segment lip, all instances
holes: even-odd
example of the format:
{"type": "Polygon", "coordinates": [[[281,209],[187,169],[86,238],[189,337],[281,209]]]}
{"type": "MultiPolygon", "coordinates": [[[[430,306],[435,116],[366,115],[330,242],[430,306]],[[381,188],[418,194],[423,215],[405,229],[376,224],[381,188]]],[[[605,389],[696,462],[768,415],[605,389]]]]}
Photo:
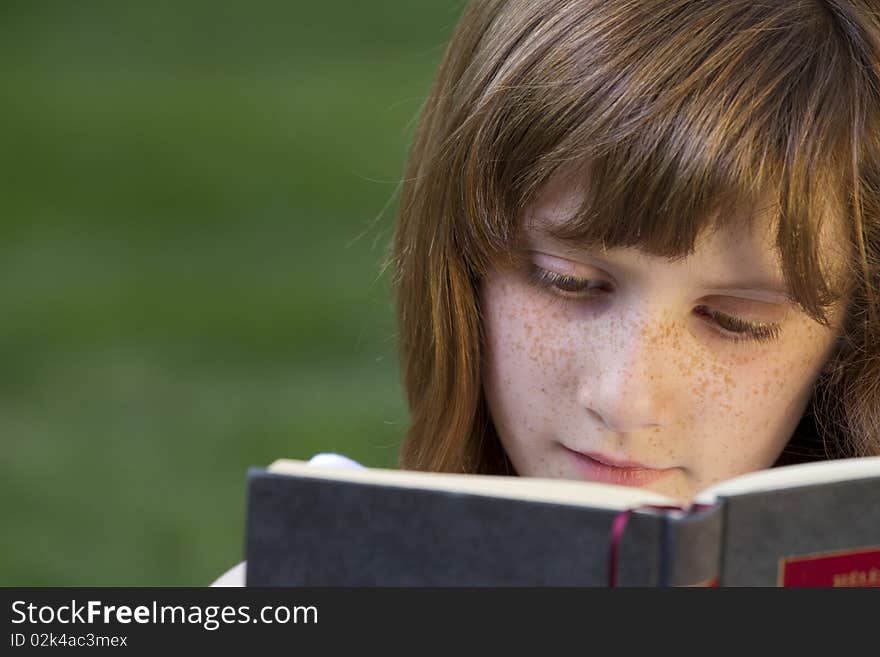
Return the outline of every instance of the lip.
{"type": "Polygon", "coordinates": [[[674,468],[651,468],[641,464],[629,461],[615,459],[596,453],[581,453],[564,446],[565,451],[570,456],[579,472],[585,480],[602,483],[636,487],[640,487],[650,484],[676,469],[674,468]]]}

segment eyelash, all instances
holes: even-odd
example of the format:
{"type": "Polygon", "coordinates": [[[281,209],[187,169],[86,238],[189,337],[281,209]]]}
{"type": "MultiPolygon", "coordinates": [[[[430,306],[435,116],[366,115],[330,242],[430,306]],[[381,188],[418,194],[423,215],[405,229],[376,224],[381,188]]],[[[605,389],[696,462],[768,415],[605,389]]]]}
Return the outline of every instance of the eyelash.
{"type": "MultiPolygon", "coordinates": [[[[547,289],[558,298],[573,299],[590,299],[595,298],[609,291],[609,286],[604,282],[570,276],[547,270],[533,264],[530,269],[529,278],[531,282],[541,288],[547,289]]],[[[694,309],[700,316],[711,320],[724,331],[727,338],[734,342],[744,342],[748,341],[769,342],[777,339],[780,331],[780,325],[772,323],[756,323],[713,310],[703,304],[694,309]]]]}

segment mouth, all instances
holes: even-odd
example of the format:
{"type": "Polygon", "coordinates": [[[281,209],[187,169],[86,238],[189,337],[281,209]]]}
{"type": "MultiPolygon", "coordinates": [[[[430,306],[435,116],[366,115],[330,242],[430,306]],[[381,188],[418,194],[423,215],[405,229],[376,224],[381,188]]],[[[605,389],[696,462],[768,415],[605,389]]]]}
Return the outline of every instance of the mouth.
{"type": "Polygon", "coordinates": [[[594,482],[636,487],[646,486],[671,473],[676,468],[653,468],[634,462],[615,459],[596,453],[584,453],[575,451],[563,446],[566,453],[573,462],[583,479],[594,482]]]}

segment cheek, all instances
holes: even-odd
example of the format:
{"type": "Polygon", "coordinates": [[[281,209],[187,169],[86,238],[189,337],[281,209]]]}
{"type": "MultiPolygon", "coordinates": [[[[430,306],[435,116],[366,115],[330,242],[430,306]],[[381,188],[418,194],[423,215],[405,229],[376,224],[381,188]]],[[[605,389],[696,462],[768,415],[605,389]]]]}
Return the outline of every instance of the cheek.
{"type": "Polygon", "coordinates": [[[767,409],[772,418],[773,410],[784,422],[787,411],[800,413],[799,407],[805,406],[811,395],[815,381],[829,354],[834,341],[834,333],[805,318],[796,324],[776,349],[769,350],[759,362],[749,364],[749,378],[742,377],[751,384],[742,386],[756,407],[767,409]]]}
{"type": "Polygon", "coordinates": [[[713,435],[714,439],[697,449],[713,463],[727,463],[735,472],[769,467],[790,438],[809,401],[815,380],[833,341],[832,335],[826,330],[817,330],[813,322],[805,320],[793,326],[778,343],[760,346],[745,344],[729,352],[729,356],[707,365],[695,377],[691,390],[699,435],[713,435]]]}
{"type": "Polygon", "coordinates": [[[514,283],[492,280],[483,289],[483,317],[487,346],[484,381],[489,397],[495,400],[494,406],[503,408],[507,415],[515,414],[528,424],[546,423],[544,418],[559,412],[559,408],[564,401],[573,398],[576,387],[576,362],[584,347],[572,334],[563,309],[543,298],[540,292],[514,283]]]}

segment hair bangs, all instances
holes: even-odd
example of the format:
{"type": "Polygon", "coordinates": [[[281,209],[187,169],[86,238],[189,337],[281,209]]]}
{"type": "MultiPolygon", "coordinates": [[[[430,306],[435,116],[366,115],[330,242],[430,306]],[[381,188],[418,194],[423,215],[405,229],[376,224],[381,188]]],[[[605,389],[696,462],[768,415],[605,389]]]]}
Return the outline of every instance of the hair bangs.
{"type": "Polygon", "coordinates": [[[462,252],[478,274],[511,249],[517,237],[517,219],[554,176],[561,175],[584,190],[584,205],[553,233],[588,248],[636,247],[653,255],[676,259],[688,257],[703,234],[738,221],[768,221],[776,231],[776,243],[792,298],[813,317],[824,322],[826,309],[841,297],[845,286],[822,256],[819,235],[846,214],[851,117],[840,111],[839,98],[853,95],[848,54],[821,7],[792,3],[711,3],[698,12],[676,13],[679,2],[633,8],[620,20],[601,2],[553,2],[553,20],[542,21],[541,10],[515,21],[499,17],[483,39],[486,51],[497,50],[491,64],[470,72],[469,86],[480,90],[449,144],[462,155],[451,167],[461,223],[457,234],[462,252]],[[507,51],[493,47],[494,32],[506,35],[507,51]],[[644,38],[649,23],[655,38],[644,38]]]}

